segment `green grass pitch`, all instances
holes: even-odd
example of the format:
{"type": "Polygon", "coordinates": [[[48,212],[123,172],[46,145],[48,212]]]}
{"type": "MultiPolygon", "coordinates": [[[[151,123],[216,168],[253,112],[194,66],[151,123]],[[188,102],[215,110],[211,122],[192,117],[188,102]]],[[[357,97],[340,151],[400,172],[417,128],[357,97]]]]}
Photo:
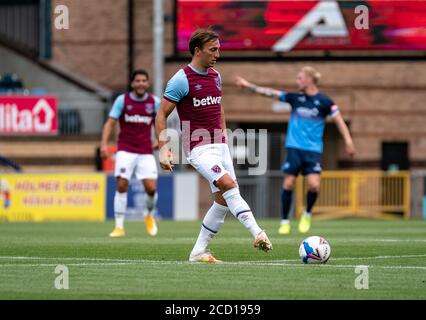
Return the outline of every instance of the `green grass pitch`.
{"type": "Polygon", "coordinates": [[[107,236],[114,224],[110,221],[103,223],[78,222],[20,223],[0,223],[0,299],[245,299],[426,299],[426,221],[378,221],[356,220],[314,221],[310,234],[304,235],[298,234],[296,224],[292,224],[292,233],[288,236],[278,236],[278,220],[263,220],[258,223],[266,229],[275,249],[269,253],[260,252],[252,248],[252,237],[235,219],[229,218],[209,246],[216,257],[225,261],[222,265],[192,264],[186,260],[199,232],[200,222],[185,222],[159,221],[159,235],[154,238],[146,236],[142,222],[126,222],[126,238],[111,239],[107,236]],[[298,245],[307,235],[322,235],[331,243],[332,253],[329,262],[324,265],[303,265],[298,258],[298,245]],[[56,265],[66,265],[69,271],[69,290],[55,290],[56,265]],[[355,282],[359,274],[355,273],[355,268],[360,265],[368,265],[368,289],[355,289],[355,282]]]}

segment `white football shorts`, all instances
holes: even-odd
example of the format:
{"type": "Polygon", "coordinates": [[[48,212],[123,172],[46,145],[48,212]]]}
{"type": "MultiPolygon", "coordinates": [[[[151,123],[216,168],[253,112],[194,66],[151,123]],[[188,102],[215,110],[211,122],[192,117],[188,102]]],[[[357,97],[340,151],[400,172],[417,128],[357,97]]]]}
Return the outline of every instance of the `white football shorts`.
{"type": "Polygon", "coordinates": [[[227,144],[221,143],[223,144],[211,144],[195,147],[190,153],[187,159],[190,164],[208,181],[213,193],[220,191],[213,183],[226,174],[230,175],[232,179],[236,182],[236,177],[230,152],[227,144]]]}
{"type": "Polygon", "coordinates": [[[138,180],[151,179],[158,179],[158,174],[157,165],[154,156],[151,154],[142,154],[132,153],[125,151],[119,151],[116,153],[115,164],[115,177],[121,177],[130,180],[133,174],[133,172],[138,180]]]}

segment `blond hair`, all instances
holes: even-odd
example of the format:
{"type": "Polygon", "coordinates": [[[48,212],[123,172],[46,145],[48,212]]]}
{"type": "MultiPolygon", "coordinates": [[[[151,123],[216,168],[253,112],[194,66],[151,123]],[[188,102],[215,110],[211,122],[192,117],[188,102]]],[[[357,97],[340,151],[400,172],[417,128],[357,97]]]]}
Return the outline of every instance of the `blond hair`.
{"type": "Polygon", "coordinates": [[[314,68],[310,66],[305,66],[300,70],[303,72],[308,76],[312,78],[315,84],[318,84],[321,77],[321,73],[319,72],[314,68]]]}

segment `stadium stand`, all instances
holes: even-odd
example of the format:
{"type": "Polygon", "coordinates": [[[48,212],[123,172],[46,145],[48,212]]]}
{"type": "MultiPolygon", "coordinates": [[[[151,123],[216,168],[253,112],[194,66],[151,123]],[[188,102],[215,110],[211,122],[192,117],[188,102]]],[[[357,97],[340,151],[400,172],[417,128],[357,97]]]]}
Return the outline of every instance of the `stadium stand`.
{"type": "Polygon", "coordinates": [[[78,136],[36,137],[4,137],[0,137],[0,149],[3,155],[7,155],[7,158],[12,162],[22,167],[22,171],[27,172],[92,172],[96,170],[95,161],[96,152],[99,142],[97,136],[87,137],[83,137],[78,136]]]}
{"type": "Polygon", "coordinates": [[[17,74],[13,74],[5,73],[7,74],[0,75],[0,94],[28,94],[29,91],[25,89],[22,81],[17,74]]]}
{"type": "Polygon", "coordinates": [[[100,87],[78,75],[52,64],[28,57],[2,43],[0,50],[5,63],[0,66],[0,96],[51,96],[56,97],[58,110],[58,134],[53,136],[41,136],[25,135],[13,136],[0,134],[0,148],[2,155],[18,165],[25,172],[92,172],[96,170],[96,149],[99,144],[99,136],[107,109],[110,104],[110,91],[100,87]]]}

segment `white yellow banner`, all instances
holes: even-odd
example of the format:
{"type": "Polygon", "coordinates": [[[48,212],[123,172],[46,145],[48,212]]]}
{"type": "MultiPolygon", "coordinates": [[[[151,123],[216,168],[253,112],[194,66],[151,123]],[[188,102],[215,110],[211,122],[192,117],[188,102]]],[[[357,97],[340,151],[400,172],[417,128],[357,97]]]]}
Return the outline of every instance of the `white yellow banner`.
{"type": "Polygon", "coordinates": [[[106,179],[104,174],[82,174],[78,175],[72,174],[0,174],[0,220],[15,221],[35,221],[58,220],[86,220],[103,221],[105,218],[105,211],[106,179]]]}

